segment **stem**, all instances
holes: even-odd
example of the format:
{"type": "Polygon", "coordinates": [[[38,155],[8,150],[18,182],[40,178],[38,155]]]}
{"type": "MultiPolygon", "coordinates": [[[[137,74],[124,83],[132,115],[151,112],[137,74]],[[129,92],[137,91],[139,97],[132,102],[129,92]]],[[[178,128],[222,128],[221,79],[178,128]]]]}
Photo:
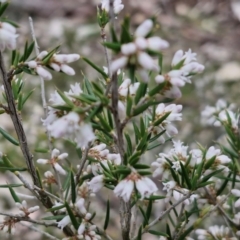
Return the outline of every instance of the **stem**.
{"type": "Polygon", "coordinates": [[[50,234],[44,231],[40,230],[40,229],[33,226],[34,225],[29,225],[23,222],[20,223],[20,224],[30,229],[43,235],[50,239],[56,240],[60,240],[61,239],[57,238],[50,234]]]}
{"type": "MultiPolygon", "coordinates": [[[[0,70],[6,95],[7,103],[8,104],[9,114],[11,118],[18,138],[20,147],[26,162],[27,167],[30,174],[32,178],[34,185],[35,185],[41,189],[41,185],[40,180],[39,180],[37,175],[35,166],[33,162],[33,156],[30,152],[27,140],[20,117],[20,113],[17,112],[14,99],[12,90],[11,81],[13,78],[13,72],[11,71],[7,74],[3,60],[3,56],[1,50],[0,52],[0,70]]],[[[44,192],[43,191],[39,191],[39,199],[45,207],[49,209],[53,206],[52,202],[48,195],[44,192]]],[[[63,230],[66,235],[69,236],[73,236],[74,234],[72,231],[69,227],[65,227],[63,230]]]]}
{"type": "Polygon", "coordinates": [[[39,221],[32,219],[28,217],[20,217],[13,214],[6,213],[0,212],[0,215],[7,216],[18,220],[19,221],[31,222],[32,223],[45,226],[46,227],[55,226],[56,228],[57,224],[56,222],[48,223],[43,221],[39,221]]]}

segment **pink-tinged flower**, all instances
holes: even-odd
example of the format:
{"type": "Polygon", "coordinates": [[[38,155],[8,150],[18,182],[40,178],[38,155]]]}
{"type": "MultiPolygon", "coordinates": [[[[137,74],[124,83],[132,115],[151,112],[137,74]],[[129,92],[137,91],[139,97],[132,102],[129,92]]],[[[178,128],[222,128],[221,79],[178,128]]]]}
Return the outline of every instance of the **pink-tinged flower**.
{"type": "Polygon", "coordinates": [[[149,70],[158,71],[159,71],[159,66],[157,64],[150,55],[144,52],[139,52],[137,56],[138,62],[142,68],[149,70]]]}
{"type": "Polygon", "coordinates": [[[0,50],[2,51],[6,48],[12,50],[16,49],[16,38],[19,36],[16,33],[16,28],[10,24],[6,22],[0,22],[0,50]]]}
{"type": "Polygon", "coordinates": [[[93,177],[91,181],[88,182],[89,189],[94,193],[98,192],[103,186],[104,185],[103,181],[104,177],[103,175],[98,175],[94,177],[93,177]]]}
{"type": "Polygon", "coordinates": [[[60,154],[60,151],[57,149],[53,149],[51,156],[51,159],[39,159],[38,158],[37,163],[42,164],[51,164],[56,170],[57,171],[61,174],[64,175],[66,175],[66,172],[61,166],[58,162],[60,160],[62,160],[68,157],[68,155],[69,154],[65,153],[60,154]]]}
{"type": "MultiPolygon", "coordinates": [[[[122,3],[122,0],[113,0],[113,8],[114,14],[119,14],[120,11],[123,10],[124,6],[122,3]]],[[[103,11],[104,10],[107,12],[111,11],[110,10],[110,0],[102,0],[101,5],[102,3],[101,7],[103,11]]]]}
{"type": "Polygon", "coordinates": [[[123,198],[124,201],[127,202],[129,201],[134,188],[135,185],[137,190],[140,194],[141,196],[141,199],[145,199],[143,198],[148,197],[157,191],[158,189],[155,183],[149,178],[140,176],[138,173],[134,172],[131,173],[131,174],[127,176],[124,180],[120,181],[116,187],[115,186],[114,192],[116,196],[123,198]]]}
{"type": "Polygon", "coordinates": [[[136,44],[132,43],[126,43],[128,44],[123,44],[121,47],[121,52],[125,55],[130,55],[136,53],[137,49],[137,48],[136,44]]]}
{"type": "Polygon", "coordinates": [[[65,227],[70,223],[71,223],[70,217],[68,215],[66,216],[62,219],[62,220],[58,222],[58,227],[61,228],[62,231],[64,227],[65,227]]]}
{"type": "Polygon", "coordinates": [[[147,46],[147,48],[152,50],[155,51],[160,51],[169,47],[169,43],[165,40],[164,40],[159,37],[151,37],[147,39],[148,48],[147,46]]]}

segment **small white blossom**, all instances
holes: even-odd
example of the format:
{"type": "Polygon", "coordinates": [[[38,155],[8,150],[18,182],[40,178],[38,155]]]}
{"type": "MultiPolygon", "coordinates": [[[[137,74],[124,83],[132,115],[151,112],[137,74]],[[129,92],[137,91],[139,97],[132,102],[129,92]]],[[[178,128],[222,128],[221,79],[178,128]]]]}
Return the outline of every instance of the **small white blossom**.
{"type": "Polygon", "coordinates": [[[2,51],[6,48],[12,50],[16,49],[16,38],[19,36],[16,33],[16,28],[12,25],[10,23],[4,22],[0,22],[0,50],[2,51]]]}
{"type": "MultiPolygon", "coordinates": [[[[58,162],[59,160],[63,160],[69,156],[67,155],[69,154],[65,153],[60,154],[60,151],[57,149],[53,149],[51,156],[51,157],[50,161],[49,159],[39,159],[38,158],[37,163],[42,164],[51,164],[56,170],[57,171],[61,174],[64,175],[66,175],[66,172],[61,166],[58,162]]],[[[47,175],[48,176],[52,175],[48,172],[47,175]]]]}
{"type": "MultiPolygon", "coordinates": [[[[113,0],[113,10],[115,14],[119,14],[120,11],[123,10],[124,6],[122,3],[122,0],[113,0]]],[[[110,0],[102,0],[101,5],[102,3],[101,8],[107,12],[111,11],[110,10],[110,0]]]]}
{"type": "Polygon", "coordinates": [[[94,193],[98,192],[103,186],[104,184],[103,185],[103,180],[104,176],[102,175],[98,175],[94,177],[93,177],[91,181],[89,182],[88,183],[89,189],[94,193]]]}
{"type": "Polygon", "coordinates": [[[65,216],[62,220],[58,222],[58,227],[62,229],[61,230],[68,225],[71,221],[69,216],[67,216],[69,215],[65,216]]]}
{"type": "Polygon", "coordinates": [[[157,191],[158,189],[155,183],[149,178],[140,176],[140,175],[135,172],[132,172],[131,174],[126,177],[126,178],[119,182],[117,186],[115,187],[114,192],[116,196],[123,198],[124,201],[127,202],[129,201],[134,188],[135,185],[137,190],[140,193],[141,197],[141,199],[145,199],[143,198],[148,197],[157,191]]]}

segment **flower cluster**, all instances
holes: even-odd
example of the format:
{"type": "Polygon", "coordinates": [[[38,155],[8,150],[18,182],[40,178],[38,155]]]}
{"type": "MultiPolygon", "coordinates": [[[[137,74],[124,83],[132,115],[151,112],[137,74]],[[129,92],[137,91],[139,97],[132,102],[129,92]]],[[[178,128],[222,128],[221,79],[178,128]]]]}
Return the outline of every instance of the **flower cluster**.
{"type": "MultiPolygon", "coordinates": [[[[64,138],[69,139],[76,142],[78,147],[83,147],[83,148],[87,146],[88,142],[93,141],[95,138],[91,125],[87,123],[85,123],[83,119],[81,119],[80,115],[74,112],[70,112],[59,110],[49,106],[48,109],[48,115],[46,119],[42,120],[44,126],[46,126],[48,131],[52,137],[57,138],[64,138]]],[[[75,85],[71,85],[71,90],[65,94],[74,104],[75,100],[72,96],[81,94],[82,92],[80,85],[76,83],[75,85]]],[[[57,106],[63,106],[66,104],[56,90],[51,96],[50,100],[49,100],[52,104],[52,106],[56,105],[57,106]]]]}
{"type": "Polygon", "coordinates": [[[23,199],[22,203],[17,202],[16,205],[19,209],[20,210],[19,213],[16,214],[17,217],[27,217],[32,213],[39,210],[39,206],[36,206],[28,208],[27,206],[27,202],[24,200],[23,199]]]}
{"type": "Polygon", "coordinates": [[[134,36],[134,41],[121,45],[121,56],[117,59],[112,62],[111,67],[111,72],[113,73],[120,69],[124,67],[129,63],[137,65],[141,69],[140,73],[144,82],[148,81],[147,70],[158,71],[160,70],[158,64],[154,60],[147,52],[149,50],[158,52],[168,47],[169,43],[159,37],[148,37],[148,35],[152,30],[154,25],[153,21],[149,19],[143,22],[136,30],[134,36]]]}
{"type": "Polygon", "coordinates": [[[121,84],[118,89],[119,96],[118,107],[118,111],[120,120],[123,121],[126,117],[126,99],[128,95],[132,97],[133,96],[135,95],[139,87],[140,83],[138,82],[132,84],[130,79],[128,78],[121,83],[121,84]]]}
{"type": "MultiPolygon", "coordinates": [[[[96,228],[96,226],[91,224],[90,221],[92,214],[88,212],[85,206],[85,199],[83,198],[81,198],[76,202],[75,207],[76,211],[82,219],[82,221],[78,228],[78,232],[77,230],[78,235],[77,238],[80,239],[90,239],[88,240],[95,239],[93,240],[101,239],[101,237],[95,232],[96,228]]],[[[68,225],[71,221],[70,217],[67,214],[62,220],[58,222],[58,227],[62,229],[68,225]]]]}
{"type": "MultiPolygon", "coordinates": [[[[155,120],[153,121],[158,121],[158,119],[160,119],[164,117],[168,114],[168,115],[164,121],[158,126],[152,129],[152,131],[156,134],[160,131],[165,130],[168,137],[174,136],[179,133],[178,132],[177,128],[172,124],[172,122],[177,121],[181,121],[182,119],[182,112],[181,114],[182,109],[182,105],[171,104],[166,106],[164,105],[166,104],[162,103],[158,105],[155,112],[155,120]]],[[[159,140],[160,142],[164,142],[165,140],[163,136],[160,136],[159,140]]]]}
{"type": "Polygon", "coordinates": [[[0,22],[0,51],[2,51],[6,48],[12,50],[16,49],[16,38],[19,36],[16,33],[16,28],[14,26],[7,22],[0,22]]]}
{"type": "Polygon", "coordinates": [[[110,150],[106,149],[106,144],[102,144],[104,143],[97,145],[89,149],[88,156],[92,158],[94,160],[89,167],[94,175],[99,175],[97,174],[102,173],[102,169],[101,164],[103,164],[106,168],[110,168],[108,166],[108,164],[115,165],[120,165],[121,161],[121,159],[120,154],[109,153],[109,151],[110,150]]]}
{"type": "Polygon", "coordinates": [[[45,65],[57,72],[63,72],[67,74],[68,75],[75,75],[75,70],[66,64],[79,60],[78,59],[81,57],[77,54],[53,54],[53,56],[46,62],[48,63],[44,63],[44,58],[48,56],[48,52],[47,51],[43,51],[38,55],[36,59],[25,63],[29,68],[34,70],[36,74],[37,74],[46,80],[52,80],[52,74],[42,67],[45,65]]]}
{"type": "Polygon", "coordinates": [[[191,76],[200,73],[204,70],[204,66],[200,64],[196,61],[196,56],[197,54],[192,52],[190,48],[185,54],[182,50],[178,50],[175,54],[172,60],[172,70],[167,73],[168,74],[162,75],[157,75],[155,78],[156,83],[162,83],[166,80],[168,84],[165,90],[164,95],[169,98],[180,98],[181,96],[181,92],[179,88],[185,86],[186,83],[191,83],[191,76]]]}
{"type": "MultiPolygon", "coordinates": [[[[63,175],[66,175],[66,172],[58,162],[67,158],[69,154],[65,153],[60,154],[60,151],[57,149],[53,149],[51,156],[51,159],[39,159],[38,158],[37,163],[42,164],[51,164],[54,169],[58,172],[63,175]]],[[[53,177],[53,175],[48,172],[45,175],[48,179],[53,177]]]]}
{"type": "Polygon", "coordinates": [[[210,226],[208,229],[208,231],[204,229],[199,229],[195,230],[195,232],[198,236],[198,239],[200,240],[209,239],[226,239],[237,240],[237,238],[233,237],[230,238],[230,229],[228,227],[220,226],[214,225],[216,226],[210,226]]]}
{"type": "Polygon", "coordinates": [[[217,102],[215,107],[211,106],[206,106],[204,110],[201,113],[202,119],[202,123],[205,124],[209,125],[220,126],[223,124],[229,124],[233,130],[237,131],[238,127],[237,125],[238,121],[237,115],[233,112],[234,107],[235,109],[235,104],[227,104],[227,102],[222,99],[219,99],[217,102]]]}

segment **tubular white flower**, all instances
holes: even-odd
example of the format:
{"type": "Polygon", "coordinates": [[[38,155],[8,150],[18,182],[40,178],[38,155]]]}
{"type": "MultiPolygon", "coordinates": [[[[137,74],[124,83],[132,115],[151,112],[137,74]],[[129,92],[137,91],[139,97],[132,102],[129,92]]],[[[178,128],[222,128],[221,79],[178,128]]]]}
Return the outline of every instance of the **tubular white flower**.
{"type": "Polygon", "coordinates": [[[120,69],[126,66],[126,65],[128,61],[128,57],[124,56],[121,57],[113,61],[112,62],[110,68],[112,73],[114,73],[118,71],[120,69]]]}
{"type": "Polygon", "coordinates": [[[54,166],[57,172],[58,172],[62,175],[66,175],[66,171],[57,163],[55,163],[54,166]]]}
{"type": "Polygon", "coordinates": [[[59,222],[58,223],[58,227],[61,228],[62,231],[64,227],[68,225],[71,221],[69,216],[68,215],[66,216],[59,222]]]}
{"type": "Polygon", "coordinates": [[[147,20],[146,20],[136,29],[135,34],[136,37],[146,37],[149,32],[150,32],[153,27],[153,21],[149,19],[147,20]]]}
{"type": "Polygon", "coordinates": [[[103,177],[105,176],[101,175],[96,175],[98,176],[93,177],[91,181],[89,182],[88,183],[89,189],[94,193],[98,192],[103,186],[103,177]]]}
{"type": "Polygon", "coordinates": [[[231,192],[234,196],[239,197],[240,197],[240,190],[236,189],[232,189],[231,192]]]}
{"type": "Polygon", "coordinates": [[[38,158],[37,163],[42,164],[47,164],[48,162],[48,160],[46,159],[39,159],[38,158]]]}
{"type": "Polygon", "coordinates": [[[116,187],[115,186],[114,192],[116,196],[123,198],[124,201],[127,202],[130,200],[130,197],[134,188],[134,182],[130,180],[124,180],[120,181],[116,187]]]}
{"type": "Polygon", "coordinates": [[[135,44],[133,43],[126,43],[128,44],[124,44],[121,46],[121,50],[122,54],[126,55],[130,55],[136,53],[136,51],[137,49],[135,44]]]}
{"type": "Polygon", "coordinates": [[[165,40],[164,40],[159,37],[155,36],[156,37],[151,37],[147,39],[148,47],[150,49],[154,51],[160,51],[169,47],[169,43],[165,40]]]}
{"type": "Polygon", "coordinates": [[[66,73],[66,74],[71,76],[75,75],[75,73],[74,69],[69,66],[65,64],[61,64],[61,66],[60,67],[62,72],[66,73]]]}
{"type": "Polygon", "coordinates": [[[16,28],[10,24],[6,22],[0,22],[0,50],[3,51],[6,47],[12,50],[16,49],[16,39],[18,36],[19,35],[15,34],[16,32],[16,28]]]}
{"type": "Polygon", "coordinates": [[[164,76],[160,75],[157,75],[155,78],[155,82],[159,84],[164,82],[165,80],[164,76]]]}
{"type": "Polygon", "coordinates": [[[44,69],[43,67],[38,65],[35,69],[38,75],[42,77],[43,79],[47,80],[51,80],[52,78],[52,77],[51,73],[44,69]]]}
{"type": "Polygon", "coordinates": [[[174,181],[169,181],[162,184],[164,185],[163,192],[164,190],[168,192],[170,192],[173,188],[174,190],[174,186],[175,187],[177,183],[174,181]]]}
{"type": "Polygon", "coordinates": [[[77,201],[76,206],[81,214],[86,215],[87,213],[87,211],[84,205],[85,201],[85,199],[83,198],[81,198],[77,201]]]}
{"type": "Polygon", "coordinates": [[[138,49],[143,50],[144,50],[148,47],[148,43],[147,39],[146,39],[142,37],[138,37],[137,39],[136,37],[135,44],[136,45],[138,49]]]}
{"type": "Polygon", "coordinates": [[[150,197],[150,195],[151,195],[157,191],[158,191],[158,189],[156,185],[150,178],[146,177],[143,177],[139,179],[135,182],[136,186],[137,189],[141,196],[141,199],[144,199],[146,197],[150,197]]]}
{"type": "Polygon", "coordinates": [[[144,52],[140,52],[137,56],[138,62],[141,66],[142,67],[145,69],[150,70],[159,71],[159,67],[152,58],[151,56],[144,52]]]}
{"type": "Polygon", "coordinates": [[[172,60],[172,64],[171,62],[172,67],[176,66],[179,62],[180,64],[180,60],[181,62],[184,54],[183,51],[184,50],[178,50],[174,55],[174,56],[172,60]]]}
{"type": "Polygon", "coordinates": [[[78,229],[78,235],[82,235],[84,233],[85,229],[85,224],[83,220],[78,229]]]}

